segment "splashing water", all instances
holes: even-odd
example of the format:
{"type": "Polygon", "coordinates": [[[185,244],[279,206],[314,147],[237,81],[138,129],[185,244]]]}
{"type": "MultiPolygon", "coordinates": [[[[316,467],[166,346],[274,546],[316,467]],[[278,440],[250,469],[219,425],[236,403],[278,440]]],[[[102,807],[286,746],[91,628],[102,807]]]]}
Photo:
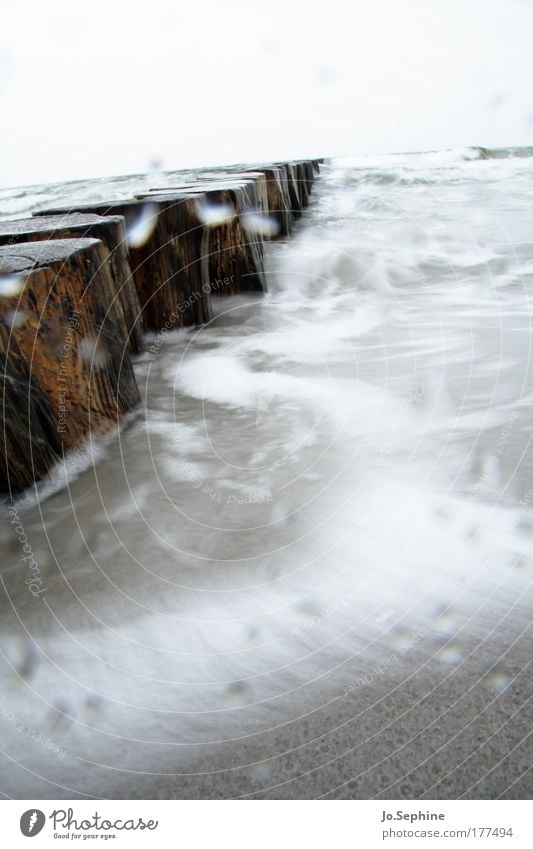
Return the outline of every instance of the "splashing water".
{"type": "MultiPolygon", "coordinates": [[[[23,699],[5,662],[6,696],[30,725],[43,721],[59,698],[72,707],[56,734],[70,758],[48,760],[23,740],[5,740],[6,751],[55,783],[50,792],[38,778],[18,773],[7,792],[27,791],[31,797],[103,793],[247,795],[290,792],[319,795],[361,773],[364,799],[412,769],[420,796],[437,781],[432,755],[449,725],[439,714],[457,703],[474,727],[492,700],[511,707],[527,685],[514,686],[531,654],[523,640],[529,616],[533,570],[531,471],[531,285],[533,281],[533,226],[529,203],[533,158],[492,157],[474,150],[339,161],[325,167],[304,221],[291,241],[266,245],[269,295],[262,299],[231,298],[216,304],[216,319],[198,331],[167,334],[165,345],[138,358],[135,370],[146,395],[146,412],[96,452],[93,466],[82,472],[68,458],[52,483],[42,485],[40,505],[24,500],[25,529],[47,587],[45,602],[25,593],[22,554],[9,523],[5,528],[3,635],[34,640],[40,659],[23,699]],[[297,778],[331,763],[321,785],[297,778]],[[405,764],[393,757],[400,738],[404,746],[405,764]],[[87,692],[99,710],[87,710],[87,692]]],[[[469,779],[467,769],[457,770],[462,792],[489,769],[490,762],[469,779]]],[[[508,751],[495,735],[490,747],[496,764],[508,751]]],[[[443,766],[443,774],[473,752],[464,741],[456,760],[443,766]]],[[[450,737],[457,732],[457,717],[450,719],[450,737]]]]}

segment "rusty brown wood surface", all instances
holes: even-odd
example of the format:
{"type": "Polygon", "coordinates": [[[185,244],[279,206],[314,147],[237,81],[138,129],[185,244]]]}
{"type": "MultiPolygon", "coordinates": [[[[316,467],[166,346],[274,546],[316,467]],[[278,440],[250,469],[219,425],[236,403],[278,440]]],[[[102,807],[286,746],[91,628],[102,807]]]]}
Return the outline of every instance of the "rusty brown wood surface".
{"type": "Polygon", "coordinates": [[[11,221],[0,221],[0,245],[11,245],[23,242],[57,239],[90,237],[99,239],[107,246],[109,254],[106,261],[109,265],[111,274],[115,282],[116,297],[120,306],[119,317],[131,353],[141,353],[144,349],[143,331],[140,302],[134,283],[129,262],[124,218],[120,216],[102,216],[91,214],[72,213],[68,214],[39,216],[11,221]]]}
{"type": "MultiPolygon", "coordinates": [[[[207,280],[204,270],[208,250],[207,235],[196,214],[197,197],[184,193],[177,197],[170,198],[164,197],[145,200],[134,198],[129,200],[92,203],[84,202],[74,206],[77,211],[102,215],[120,215],[125,218],[127,231],[130,235],[129,254],[131,268],[142,311],[143,327],[145,331],[157,331],[169,324],[174,328],[202,324],[210,319],[210,289],[202,284],[207,280]],[[132,240],[131,234],[146,229],[146,238],[140,243],[132,240]]],[[[64,213],[72,208],[61,207],[46,211],[55,214],[64,213]]]]}
{"type": "Polygon", "coordinates": [[[94,431],[105,431],[118,424],[124,415],[139,402],[139,394],[128,349],[120,326],[114,282],[109,270],[107,247],[97,239],[68,239],[0,246],[0,264],[3,293],[0,299],[0,353],[4,367],[2,378],[2,405],[7,428],[0,436],[0,452],[3,458],[4,476],[0,483],[2,491],[17,492],[28,484],[28,479],[39,479],[57,452],[77,447],[94,431]],[[48,434],[49,451],[39,447],[44,433],[48,434]],[[34,447],[32,429],[36,421],[42,422],[36,429],[34,447]],[[16,456],[12,453],[13,443],[19,445],[16,456]],[[20,474],[21,456],[26,475],[20,474]]]}

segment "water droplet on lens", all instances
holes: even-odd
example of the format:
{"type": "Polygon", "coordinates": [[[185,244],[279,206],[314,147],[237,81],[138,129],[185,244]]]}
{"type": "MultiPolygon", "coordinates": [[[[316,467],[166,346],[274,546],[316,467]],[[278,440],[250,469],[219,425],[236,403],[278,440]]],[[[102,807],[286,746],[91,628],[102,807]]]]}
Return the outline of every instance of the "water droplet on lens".
{"type": "Polygon", "coordinates": [[[152,203],[147,203],[141,206],[141,210],[136,219],[128,222],[127,231],[127,242],[130,248],[141,248],[148,240],[157,226],[158,214],[158,208],[156,204],[152,203]]]}
{"type": "Polygon", "coordinates": [[[459,624],[457,618],[450,609],[446,607],[441,607],[435,614],[433,621],[434,627],[434,631],[437,636],[448,637],[452,636],[458,629],[459,624]]]}
{"type": "Polygon", "coordinates": [[[65,728],[69,726],[76,713],[70,703],[64,699],[57,699],[53,706],[54,709],[50,717],[49,727],[51,732],[57,731],[65,728]]]}
{"type": "Polygon", "coordinates": [[[411,647],[412,641],[411,635],[408,629],[400,625],[392,628],[390,639],[391,645],[397,652],[404,653],[411,647]]]}
{"type": "Polygon", "coordinates": [[[6,325],[16,330],[21,329],[26,325],[28,318],[24,312],[20,310],[9,310],[2,318],[2,322],[6,325]]]}
{"type": "Polygon", "coordinates": [[[463,659],[462,653],[460,651],[454,644],[450,644],[445,646],[437,653],[436,657],[444,664],[448,666],[454,667],[460,664],[463,659]]]}
{"type": "Polygon", "coordinates": [[[272,775],[272,771],[271,767],[267,764],[258,763],[254,765],[250,770],[250,774],[252,782],[258,784],[264,785],[268,783],[271,779],[272,775]]]}
{"type": "Polygon", "coordinates": [[[376,623],[380,624],[385,622],[390,619],[390,617],[394,614],[394,610],[392,608],[381,613],[377,616],[375,618],[376,623]]]}
{"type": "Polygon", "coordinates": [[[489,688],[497,695],[503,695],[509,693],[511,689],[511,676],[502,669],[495,669],[486,677],[485,681],[489,688]]]}
{"type": "Polygon", "coordinates": [[[24,278],[18,275],[6,274],[2,274],[0,271],[0,297],[15,297],[20,295],[24,289],[25,282],[24,278]]]}
{"type": "Polygon", "coordinates": [[[319,604],[316,600],[310,599],[306,599],[298,604],[297,607],[298,612],[302,614],[306,617],[316,617],[321,615],[321,608],[319,604]]]}
{"type": "Polygon", "coordinates": [[[156,156],[149,161],[148,166],[148,171],[157,174],[163,171],[163,160],[156,156]]]}
{"type": "Polygon", "coordinates": [[[196,210],[197,216],[201,223],[208,227],[216,227],[231,221],[235,216],[235,207],[231,204],[219,203],[219,204],[203,202],[196,205],[196,210]]]}
{"type": "Polygon", "coordinates": [[[245,627],[245,632],[247,639],[251,642],[255,641],[259,635],[259,628],[254,625],[250,625],[245,627]]]}
{"type": "Polygon", "coordinates": [[[478,537],[479,533],[479,526],[472,524],[465,528],[464,535],[466,540],[474,540],[478,537]]]}
{"type": "Polygon", "coordinates": [[[7,658],[13,669],[15,675],[18,679],[29,680],[33,675],[38,663],[38,658],[37,653],[32,644],[14,637],[6,646],[5,653],[7,658]]]}
{"type": "Polygon", "coordinates": [[[246,213],[241,216],[241,223],[243,228],[246,232],[270,238],[279,234],[279,225],[274,217],[260,213],[246,213]]]}
{"type": "Polygon", "coordinates": [[[92,368],[104,368],[110,357],[110,353],[106,342],[100,337],[88,336],[83,339],[79,347],[79,352],[84,362],[92,368]]]}
{"type": "Polygon", "coordinates": [[[98,695],[90,695],[84,700],[83,707],[87,723],[90,724],[95,721],[96,717],[101,711],[102,706],[101,704],[101,700],[98,695]]]}
{"type": "Polygon", "coordinates": [[[248,685],[243,681],[234,681],[225,689],[224,696],[225,700],[229,705],[234,706],[242,705],[246,699],[248,689],[248,685]]]}

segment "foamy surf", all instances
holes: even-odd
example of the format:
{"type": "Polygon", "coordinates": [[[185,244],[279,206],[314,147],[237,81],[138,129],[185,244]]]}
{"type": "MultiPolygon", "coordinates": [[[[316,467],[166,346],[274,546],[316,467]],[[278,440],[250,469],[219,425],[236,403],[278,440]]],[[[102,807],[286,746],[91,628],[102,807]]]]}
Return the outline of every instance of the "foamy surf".
{"type": "MultiPolygon", "coordinates": [[[[295,795],[300,775],[325,770],[322,791],[342,795],[342,784],[362,773],[353,793],[366,793],[366,771],[401,795],[406,768],[395,754],[401,744],[422,795],[441,779],[431,758],[441,710],[459,713],[482,728],[485,711],[519,710],[526,688],[527,630],[533,573],[530,415],[531,228],[523,205],[533,173],[533,158],[463,151],[340,160],[325,168],[308,218],[293,242],[268,247],[269,294],[263,299],[222,299],[211,324],[192,333],[171,333],[135,365],[145,398],[144,414],[112,437],[87,466],[65,465],[66,489],[51,481],[17,516],[40,570],[44,590],[37,599],[29,592],[17,525],[4,522],[3,711],[4,756],[18,762],[8,791],[37,798],[112,795],[295,795]],[[38,730],[63,756],[20,732],[16,728],[38,730]],[[390,739],[389,731],[404,715],[410,717],[390,739]]],[[[466,756],[476,761],[475,733],[466,756]]]]}

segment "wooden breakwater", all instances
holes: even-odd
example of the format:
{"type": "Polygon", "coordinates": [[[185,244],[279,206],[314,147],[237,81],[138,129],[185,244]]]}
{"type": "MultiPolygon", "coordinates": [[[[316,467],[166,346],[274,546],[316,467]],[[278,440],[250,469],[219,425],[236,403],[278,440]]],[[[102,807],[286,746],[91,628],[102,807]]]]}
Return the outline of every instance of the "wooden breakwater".
{"type": "Polygon", "coordinates": [[[66,451],[80,446],[93,430],[104,432],[115,426],[140,401],[131,356],[143,350],[143,332],[205,324],[210,319],[212,297],[246,292],[259,293],[266,290],[263,251],[265,241],[289,234],[306,207],[321,160],[265,164],[248,169],[233,167],[206,172],[190,180],[156,187],[137,196],[93,202],[72,200],[68,205],[42,209],[31,218],[0,222],[0,338],[1,394],[4,425],[0,437],[0,493],[14,495],[43,478],[66,451]]]}

